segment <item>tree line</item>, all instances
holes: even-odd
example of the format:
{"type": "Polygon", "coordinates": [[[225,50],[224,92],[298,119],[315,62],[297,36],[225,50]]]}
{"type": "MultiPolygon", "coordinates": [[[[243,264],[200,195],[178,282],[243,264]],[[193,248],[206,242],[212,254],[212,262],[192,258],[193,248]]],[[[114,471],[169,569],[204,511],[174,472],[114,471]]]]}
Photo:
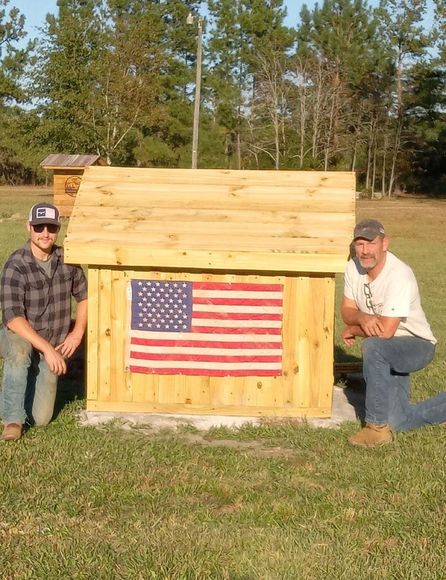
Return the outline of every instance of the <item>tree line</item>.
{"type": "Polygon", "coordinates": [[[48,153],[97,153],[113,165],[164,167],[190,167],[198,26],[185,23],[189,13],[205,16],[198,158],[199,168],[355,170],[361,190],[388,195],[401,191],[446,194],[446,5],[443,0],[432,0],[436,27],[430,32],[423,26],[428,0],[382,0],[378,7],[370,7],[366,0],[323,0],[311,8],[303,4],[297,27],[287,27],[284,0],[58,0],[58,14],[48,14],[37,39],[26,39],[24,14],[9,6],[9,0],[0,0],[0,180],[4,183],[35,183],[43,178],[39,164],[48,153]]]}

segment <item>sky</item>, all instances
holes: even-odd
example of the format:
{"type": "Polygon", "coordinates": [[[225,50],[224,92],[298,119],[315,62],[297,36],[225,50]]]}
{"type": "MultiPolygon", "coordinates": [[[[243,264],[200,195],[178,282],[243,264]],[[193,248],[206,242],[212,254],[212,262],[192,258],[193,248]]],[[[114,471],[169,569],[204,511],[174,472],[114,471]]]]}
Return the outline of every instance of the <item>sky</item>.
{"type": "MultiPolygon", "coordinates": [[[[57,13],[57,0],[10,0],[8,7],[17,7],[26,17],[26,27],[31,36],[37,36],[37,28],[43,25],[47,13],[57,13]]],[[[292,26],[297,23],[300,10],[303,4],[310,6],[314,5],[316,0],[284,0],[287,7],[288,13],[287,25],[292,26]]],[[[372,5],[378,1],[373,0],[372,5]]]]}
{"type": "MultiPolygon", "coordinates": [[[[10,0],[7,9],[13,7],[19,8],[20,12],[24,14],[26,18],[26,28],[30,38],[38,36],[38,28],[44,24],[45,17],[47,13],[57,13],[57,0],[10,0]]],[[[284,0],[288,11],[287,26],[294,26],[298,23],[298,18],[302,5],[305,4],[310,7],[314,5],[317,0],[284,0]]],[[[373,6],[378,4],[378,0],[369,0],[369,5],[373,6]]],[[[433,14],[432,3],[433,0],[428,0],[431,10],[433,14]]],[[[431,24],[432,18],[429,16],[427,25],[431,24]]],[[[323,0],[319,0],[321,5],[323,0]]]]}

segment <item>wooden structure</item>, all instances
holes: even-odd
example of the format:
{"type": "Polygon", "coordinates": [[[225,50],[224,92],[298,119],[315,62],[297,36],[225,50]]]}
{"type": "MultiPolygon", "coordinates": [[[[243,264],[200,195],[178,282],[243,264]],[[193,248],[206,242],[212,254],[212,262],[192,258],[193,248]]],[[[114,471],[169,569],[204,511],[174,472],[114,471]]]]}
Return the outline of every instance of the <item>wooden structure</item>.
{"type": "Polygon", "coordinates": [[[96,165],[106,165],[106,162],[98,155],[77,155],[51,154],[42,161],[40,165],[44,170],[53,170],[53,194],[54,204],[59,208],[61,216],[66,217],[70,216],[76,194],[79,188],[85,167],[96,165]]]}
{"type": "Polygon", "coordinates": [[[65,240],[66,262],[88,264],[89,297],[88,336],[87,409],[100,411],[197,413],[256,416],[330,416],[332,401],[335,273],[344,271],[354,222],[355,198],[355,175],[350,172],[321,172],[137,169],[106,167],[87,167],[76,199],[65,240]],[[272,285],[283,289],[283,299],[281,372],[272,377],[255,373],[251,376],[214,376],[213,372],[196,376],[179,372],[163,374],[153,370],[143,373],[131,372],[128,365],[129,307],[129,285],[132,280],[148,281],[223,282],[231,285],[243,283],[272,285]]]}

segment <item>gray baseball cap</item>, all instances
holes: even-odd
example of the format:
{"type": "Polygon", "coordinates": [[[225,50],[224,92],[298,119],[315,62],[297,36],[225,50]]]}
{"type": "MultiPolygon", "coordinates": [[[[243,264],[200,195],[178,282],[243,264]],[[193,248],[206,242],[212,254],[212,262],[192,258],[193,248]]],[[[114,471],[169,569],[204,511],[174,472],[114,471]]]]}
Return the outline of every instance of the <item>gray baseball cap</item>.
{"type": "Polygon", "coordinates": [[[60,226],[60,217],[58,208],[52,204],[48,203],[36,203],[30,210],[28,220],[31,225],[46,224],[52,224],[60,226]]]}
{"type": "Polygon", "coordinates": [[[385,238],[385,231],[383,225],[379,221],[372,219],[365,219],[357,224],[354,230],[353,241],[360,238],[365,239],[371,241],[378,237],[385,238]]]}

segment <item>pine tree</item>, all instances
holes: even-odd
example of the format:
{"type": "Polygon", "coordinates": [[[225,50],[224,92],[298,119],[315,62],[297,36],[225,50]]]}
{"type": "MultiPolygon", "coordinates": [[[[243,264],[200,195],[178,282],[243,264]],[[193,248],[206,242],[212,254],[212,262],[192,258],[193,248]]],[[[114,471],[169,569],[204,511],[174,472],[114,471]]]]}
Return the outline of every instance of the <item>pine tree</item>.
{"type": "Polygon", "coordinates": [[[18,43],[27,36],[24,30],[25,18],[16,7],[9,9],[9,0],[0,0],[0,179],[10,183],[15,183],[32,179],[32,173],[26,165],[25,161],[21,156],[18,139],[18,124],[22,116],[19,104],[25,102],[26,96],[23,85],[25,68],[29,59],[29,52],[32,48],[32,43],[28,43],[27,47],[21,49],[18,43]]]}

